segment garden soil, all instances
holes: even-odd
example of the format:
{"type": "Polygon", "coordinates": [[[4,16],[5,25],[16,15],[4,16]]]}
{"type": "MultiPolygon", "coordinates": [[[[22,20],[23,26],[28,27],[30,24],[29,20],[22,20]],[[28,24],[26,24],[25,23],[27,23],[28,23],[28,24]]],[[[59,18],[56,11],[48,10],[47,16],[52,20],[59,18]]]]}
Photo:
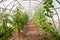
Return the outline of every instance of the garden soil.
{"type": "Polygon", "coordinates": [[[29,20],[26,25],[25,25],[23,30],[22,30],[20,34],[18,34],[18,32],[17,28],[13,30],[12,35],[13,36],[8,37],[7,40],[55,40],[55,38],[53,37],[54,36],[49,33],[47,33],[42,29],[41,28],[39,29],[37,25],[31,20],[29,20]]]}

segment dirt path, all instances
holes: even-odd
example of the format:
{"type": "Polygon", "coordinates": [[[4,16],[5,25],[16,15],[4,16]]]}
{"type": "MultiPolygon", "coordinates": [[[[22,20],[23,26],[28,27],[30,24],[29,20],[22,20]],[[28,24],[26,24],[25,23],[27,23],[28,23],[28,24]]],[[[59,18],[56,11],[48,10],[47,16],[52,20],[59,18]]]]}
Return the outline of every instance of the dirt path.
{"type": "Polygon", "coordinates": [[[17,29],[14,30],[11,37],[10,37],[6,40],[50,40],[50,39],[54,40],[53,36],[50,34],[46,34],[44,30],[39,30],[37,26],[38,25],[34,25],[36,24],[31,20],[30,19],[27,23],[27,25],[25,25],[23,30],[20,34],[20,38],[19,39],[17,29]]]}
{"type": "Polygon", "coordinates": [[[23,37],[26,38],[28,39],[26,40],[38,40],[39,38],[40,33],[39,35],[39,29],[38,28],[31,19],[29,22],[28,20],[27,26],[26,24],[22,33],[23,37]]]}

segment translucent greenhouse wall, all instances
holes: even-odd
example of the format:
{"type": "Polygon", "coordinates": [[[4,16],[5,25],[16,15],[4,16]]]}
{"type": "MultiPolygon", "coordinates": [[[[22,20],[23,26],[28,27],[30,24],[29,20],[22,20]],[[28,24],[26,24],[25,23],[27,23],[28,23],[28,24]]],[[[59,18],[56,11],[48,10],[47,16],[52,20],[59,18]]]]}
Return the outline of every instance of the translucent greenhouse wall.
{"type": "MultiPolygon", "coordinates": [[[[53,4],[55,9],[53,9],[54,13],[53,17],[54,21],[54,22],[56,26],[59,31],[60,34],[60,5],[56,0],[52,1],[55,2],[53,4]]],[[[60,0],[59,0],[59,1],[60,1],[60,0]]]]}
{"type": "MultiPolygon", "coordinates": [[[[38,8],[41,7],[43,0],[18,0],[16,1],[16,0],[4,0],[0,3],[0,10],[3,9],[4,7],[6,7],[8,11],[7,11],[9,13],[12,12],[12,10],[14,10],[18,5],[21,5],[21,9],[22,11],[27,11],[29,16],[30,16],[30,20],[34,14],[34,11],[37,10],[38,8]]],[[[52,14],[53,15],[53,18],[51,19],[48,18],[48,20],[53,21],[53,24],[55,25],[58,31],[60,29],[60,4],[56,0],[53,0],[53,5],[54,5],[54,8],[53,9],[50,9],[55,13],[52,14]],[[52,20],[52,19],[54,19],[52,20]]],[[[0,0],[1,1],[1,0],[0,0]]]]}

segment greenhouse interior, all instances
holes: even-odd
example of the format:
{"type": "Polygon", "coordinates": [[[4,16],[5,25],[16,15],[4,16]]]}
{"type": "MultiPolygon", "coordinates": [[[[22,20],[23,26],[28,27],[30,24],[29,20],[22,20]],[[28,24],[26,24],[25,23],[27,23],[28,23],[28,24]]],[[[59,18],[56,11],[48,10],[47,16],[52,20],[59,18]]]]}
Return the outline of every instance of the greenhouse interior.
{"type": "Polygon", "coordinates": [[[0,0],[0,40],[60,40],[60,13],[59,15],[60,11],[60,0],[0,0]]]}

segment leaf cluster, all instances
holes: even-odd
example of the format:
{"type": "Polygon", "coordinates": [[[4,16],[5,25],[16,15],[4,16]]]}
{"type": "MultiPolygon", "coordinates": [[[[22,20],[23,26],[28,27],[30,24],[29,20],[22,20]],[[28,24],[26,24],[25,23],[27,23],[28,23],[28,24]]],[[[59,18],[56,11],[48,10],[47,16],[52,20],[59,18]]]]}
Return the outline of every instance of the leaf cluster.
{"type": "Polygon", "coordinates": [[[37,10],[34,15],[33,19],[35,23],[40,27],[38,28],[41,28],[47,32],[47,33],[51,33],[55,38],[57,40],[59,39],[59,35],[56,29],[56,28],[53,27],[52,22],[47,21],[47,17],[46,17],[45,13],[44,13],[42,8],[41,8],[37,10]]]}

